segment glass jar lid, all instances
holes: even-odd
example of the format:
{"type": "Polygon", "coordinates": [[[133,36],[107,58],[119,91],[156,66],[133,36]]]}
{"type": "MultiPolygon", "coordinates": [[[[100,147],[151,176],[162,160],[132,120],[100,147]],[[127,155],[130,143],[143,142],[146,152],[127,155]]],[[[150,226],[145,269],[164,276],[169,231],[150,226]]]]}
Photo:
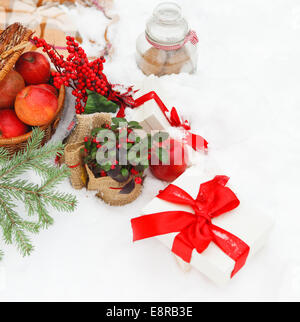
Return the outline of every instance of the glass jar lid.
{"type": "Polygon", "coordinates": [[[157,43],[165,45],[178,44],[184,41],[185,38],[189,32],[189,26],[185,18],[183,17],[181,7],[175,3],[171,2],[165,2],[158,5],[154,10],[152,17],[148,21],[146,25],[146,36],[151,40],[157,43]]]}

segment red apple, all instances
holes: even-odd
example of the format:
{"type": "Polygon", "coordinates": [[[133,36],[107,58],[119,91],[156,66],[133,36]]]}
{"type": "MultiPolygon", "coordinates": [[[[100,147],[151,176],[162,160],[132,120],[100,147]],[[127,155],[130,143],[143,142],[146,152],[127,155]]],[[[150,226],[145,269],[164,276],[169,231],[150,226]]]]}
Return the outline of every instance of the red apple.
{"type": "Polygon", "coordinates": [[[10,138],[20,136],[28,132],[29,128],[23,123],[19,120],[14,110],[8,109],[4,109],[6,110],[0,110],[0,137],[5,138],[10,138]]]}
{"type": "Polygon", "coordinates": [[[39,53],[35,52],[27,52],[22,54],[18,60],[15,66],[16,71],[20,73],[24,79],[27,85],[36,85],[46,83],[48,83],[50,76],[50,64],[47,58],[43,55],[39,53]]]}
{"type": "Polygon", "coordinates": [[[48,90],[57,96],[58,96],[58,92],[56,88],[53,86],[49,84],[40,84],[35,86],[38,86],[36,87],[42,88],[48,90]]]}
{"type": "Polygon", "coordinates": [[[40,126],[48,124],[53,120],[57,111],[58,107],[58,99],[53,93],[48,90],[41,88],[37,86],[28,86],[21,91],[17,96],[15,104],[15,109],[16,113],[20,120],[29,125],[34,126],[40,126]]]}
{"type": "Polygon", "coordinates": [[[12,69],[0,83],[0,109],[5,109],[12,108],[14,105],[15,99],[18,93],[25,87],[25,83],[24,80],[21,75],[17,72],[13,70],[12,69]]]}
{"type": "Polygon", "coordinates": [[[153,148],[150,168],[153,175],[157,178],[164,181],[171,182],[180,176],[187,169],[188,157],[188,151],[182,142],[170,138],[166,141],[159,144],[153,148]],[[158,148],[162,148],[167,156],[166,160],[160,160],[158,156],[158,148]]]}

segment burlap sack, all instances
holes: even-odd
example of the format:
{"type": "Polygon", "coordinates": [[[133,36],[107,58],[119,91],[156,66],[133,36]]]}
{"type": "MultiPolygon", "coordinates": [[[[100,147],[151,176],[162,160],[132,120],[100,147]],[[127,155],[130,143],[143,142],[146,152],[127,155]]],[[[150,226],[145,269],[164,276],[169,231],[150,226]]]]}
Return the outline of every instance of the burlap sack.
{"type": "Polygon", "coordinates": [[[135,184],[135,187],[131,193],[127,194],[120,194],[121,189],[128,183],[132,180],[132,176],[124,183],[120,183],[114,180],[110,177],[95,178],[95,177],[91,170],[90,170],[86,164],[86,169],[89,179],[87,187],[88,190],[96,190],[99,192],[95,195],[111,206],[121,206],[132,202],[137,199],[140,194],[142,190],[142,184],[135,184]]]}
{"type": "Polygon", "coordinates": [[[65,147],[65,155],[64,157],[65,163],[70,169],[70,173],[71,171],[70,177],[71,183],[74,189],[78,189],[79,190],[85,187],[86,187],[87,180],[87,176],[85,168],[83,163],[82,156],[82,148],[84,148],[84,144],[81,142],[77,143],[69,144],[65,147]]]}
{"type": "Polygon", "coordinates": [[[101,127],[104,123],[111,123],[111,115],[108,113],[97,113],[90,115],[77,115],[77,125],[75,129],[69,137],[65,148],[64,159],[65,164],[70,168],[71,173],[70,178],[72,186],[76,189],[81,189],[86,187],[87,181],[87,174],[83,162],[81,152],[82,148],[84,148],[84,138],[90,135],[92,129],[97,127],[101,127]]]}
{"type": "Polygon", "coordinates": [[[85,115],[79,115],[81,114],[76,115],[77,120],[77,124],[75,130],[72,132],[67,141],[67,144],[73,143],[84,142],[85,137],[90,135],[92,130],[95,128],[100,127],[105,123],[110,124],[111,122],[111,114],[109,113],[93,113],[95,114],[85,115]]]}
{"type": "Polygon", "coordinates": [[[64,158],[64,162],[70,169],[71,173],[70,178],[72,186],[76,189],[81,189],[85,187],[89,190],[94,190],[99,192],[96,195],[110,205],[119,206],[130,203],[136,199],[140,194],[142,190],[142,185],[136,185],[132,192],[128,194],[120,194],[120,190],[133,178],[128,179],[128,181],[124,183],[119,183],[111,178],[109,177],[96,178],[90,169],[84,164],[81,151],[84,147],[84,137],[89,136],[93,128],[101,127],[104,124],[111,124],[111,114],[107,113],[96,113],[89,115],[77,115],[77,126],[68,139],[65,149],[64,158]]]}

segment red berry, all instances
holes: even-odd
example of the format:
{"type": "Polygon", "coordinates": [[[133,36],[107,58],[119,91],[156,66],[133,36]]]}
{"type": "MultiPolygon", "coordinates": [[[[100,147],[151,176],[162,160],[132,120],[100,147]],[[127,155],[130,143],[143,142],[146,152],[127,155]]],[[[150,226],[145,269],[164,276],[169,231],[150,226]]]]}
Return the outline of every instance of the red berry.
{"type": "Polygon", "coordinates": [[[133,168],[132,167],[131,172],[133,175],[137,175],[138,173],[138,171],[133,168]]]}
{"type": "Polygon", "coordinates": [[[142,179],[140,177],[136,177],[138,178],[135,178],[135,183],[137,184],[141,184],[142,183],[142,179]]]}

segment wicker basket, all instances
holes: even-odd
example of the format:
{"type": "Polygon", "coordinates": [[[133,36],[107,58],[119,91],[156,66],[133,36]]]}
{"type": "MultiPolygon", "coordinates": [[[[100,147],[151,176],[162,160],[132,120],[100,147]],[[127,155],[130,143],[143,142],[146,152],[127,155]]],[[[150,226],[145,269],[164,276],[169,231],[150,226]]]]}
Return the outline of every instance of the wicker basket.
{"type": "MultiPolygon", "coordinates": [[[[0,31],[0,81],[4,79],[6,75],[14,66],[16,62],[28,45],[28,41],[33,32],[18,23],[15,24],[11,25],[3,32],[0,31]]],[[[45,135],[42,144],[44,144],[50,140],[58,125],[63,110],[65,97],[65,89],[63,85],[59,91],[58,102],[58,109],[52,122],[46,125],[40,127],[45,133],[45,135]]],[[[0,147],[5,147],[11,155],[27,147],[27,141],[31,136],[32,132],[29,132],[21,136],[7,139],[5,138],[0,138],[0,147]]]]}

